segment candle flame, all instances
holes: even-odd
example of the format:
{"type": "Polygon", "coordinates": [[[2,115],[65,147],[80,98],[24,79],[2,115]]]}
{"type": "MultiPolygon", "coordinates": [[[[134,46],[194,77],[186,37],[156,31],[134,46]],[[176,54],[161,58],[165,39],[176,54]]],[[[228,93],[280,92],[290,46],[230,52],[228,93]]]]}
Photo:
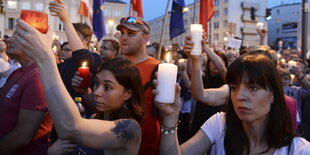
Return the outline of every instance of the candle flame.
{"type": "Polygon", "coordinates": [[[82,67],[86,67],[87,63],[88,62],[84,62],[82,65],[82,67]]]}
{"type": "Polygon", "coordinates": [[[169,63],[171,58],[170,52],[167,52],[166,57],[167,63],[169,63]]]}

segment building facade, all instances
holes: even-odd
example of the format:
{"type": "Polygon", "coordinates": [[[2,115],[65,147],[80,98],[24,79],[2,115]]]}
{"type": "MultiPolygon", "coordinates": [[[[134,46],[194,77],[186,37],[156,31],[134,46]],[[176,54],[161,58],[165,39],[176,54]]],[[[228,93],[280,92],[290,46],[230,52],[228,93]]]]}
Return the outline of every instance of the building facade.
{"type": "Polygon", "coordinates": [[[272,8],[271,9],[272,19],[268,24],[269,31],[268,36],[268,45],[274,46],[275,47],[279,47],[279,41],[280,43],[281,41],[283,45],[280,44],[284,48],[296,48],[301,46],[300,37],[301,39],[301,15],[302,17],[301,8],[301,3],[296,3],[294,4],[288,4],[276,6],[272,8]]]}
{"type": "MultiPolygon", "coordinates": [[[[259,45],[259,37],[257,33],[256,26],[257,23],[260,22],[267,24],[264,17],[267,6],[267,0],[262,0],[258,2],[257,0],[247,0],[245,3],[244,0],[214,0],[215,8],[215,13],[213,17],[209,23],[209,39],[212,45],[214,42],[220,46],[226,45],[227,38],[235,38],[235,37],[243,39],[243,46],[255,46],[259,45]],[[250,13],[251,7],[255,7],[255,13],[256,17],[254,21],[250,18],[251,14],[250,13]]],[[[170,14],[169,14],[166,27],[165,29],[163,45],[168,45],[172,43],[178,43],[182,45],[184,41],[184,37],[189,34],[189,26],[193,23],[194,7],[194,3],[187,6],[189,11],[184,13],[184,20],[185,28],[186,32],[180,35],[172,40],[170,40],[169,35],[169,30],[170,14]]],[[[164,18],[164,16],[161,16],[150,21],[151,29],[152,29],[150,42],[159,42],[164,18]]],[[[195,23],[199,23],[199,1],[195,8],[196,13],[195,14],[195,23]]]]}
{"type": "MultiPolygon", "coordinates": [[[[5,14],[3,15],[0,14],[0,20],[4,22],[0,22],[0,31],[1,37],[4,35],[12,35],[15,29],[16,19],[20,17],[20,10],[33,10],[48,13],[49,23],[56,35],[60,37],[60,42],[67,41],[66,36],[64,31],[63,24],[58,17],[51,16],[48,9],[48,5],[51,0],[4,0],[4,8],[5,14]]],[[[107,38],[115,33],[115,28],[121,17],[126,16],[126,10],[127,4],[120,0],[106,0],[104,4],[104,14],[105,26],[107,34],[104,38],[107,38]]],[[[66,6],[68,13],[71,18],[72,22],[84,22],[91,26],[90,21],[84,17],[82,17],[78,14],[78,10],[80,5],[80,0],[66,0],[62,2],[64,2],[66,6]]],[[[92,0],[90,0],[90,6],[92,6],[92,0]]]]}

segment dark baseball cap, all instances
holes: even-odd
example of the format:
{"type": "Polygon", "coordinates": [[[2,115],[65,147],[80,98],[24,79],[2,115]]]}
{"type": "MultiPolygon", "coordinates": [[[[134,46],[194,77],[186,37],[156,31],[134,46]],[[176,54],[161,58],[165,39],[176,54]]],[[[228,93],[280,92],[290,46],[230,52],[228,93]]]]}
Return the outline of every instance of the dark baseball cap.
{"type": "Polygon", "coordinates": [[[124,17],[121,19],[119,24],[117,25],[116,29],[119,30],[122,28],[120,27],[125,27],[133,31],[142,31],[146,34],[150,34],[150,27],[148,23],[148,22],[141,18],[137,17],[132,17],[128,16],[130,17],[124,17]]]}

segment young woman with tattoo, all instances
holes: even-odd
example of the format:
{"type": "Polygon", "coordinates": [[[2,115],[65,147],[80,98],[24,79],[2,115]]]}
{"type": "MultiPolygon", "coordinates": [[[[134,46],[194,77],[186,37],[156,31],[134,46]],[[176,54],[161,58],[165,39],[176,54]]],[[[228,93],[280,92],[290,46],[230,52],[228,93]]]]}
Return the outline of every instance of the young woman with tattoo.
{"type": "Polygon", "coordinates": [[[141,130],[138,124],[142,123],[144,111],[142,107],[143,103],[143,90],[139,73],[135,65],[128,61],[120,58],[108,61],[104,63],[96,76],[96,83],[94,91],[94,98],[96,105],[96,109],[100,112],[105,112],[101,115],[96,115],[101,119],[83,119],[80,114],[74,102],[66,90],[58,72],[56,63],[51,48],[51,31],[49,30],[46,34],[42,34],[23,21],[18,19],[16,29],[17,40],[21,43],[22,48],[25,49],[25,53],[35,60],[39,68],[43,86],[49,110],[51,114],[57,132],[60,139],[65,139],[77,144],[91,148],[104,150],[104,154],[138,154],[141,138],[141,130]]]}

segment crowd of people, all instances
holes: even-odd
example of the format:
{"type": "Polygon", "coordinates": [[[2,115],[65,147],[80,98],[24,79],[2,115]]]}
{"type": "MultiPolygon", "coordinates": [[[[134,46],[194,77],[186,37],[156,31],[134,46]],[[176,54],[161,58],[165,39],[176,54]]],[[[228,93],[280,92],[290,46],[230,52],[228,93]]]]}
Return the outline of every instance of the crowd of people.
{"type": "Polygon", "coordinates": [[[47,33],[43,34],[22,20],[17,18],[15,33],[0,40],[0,154],[48,154],[52,155],[69,154],[138,154],[142,155],[173,154],[288,154],[310,154],[310,118],[307,114],[310,110],[310,72],[308,63],[300,59],[300,52],[290,49],[276,51],[265,45],[257,45],[257,47],[236,49],[220,48],[215,45],[211,47],[208,43],[206,35],[203,35],[201,55],[190,55],[195,45],[190,35],[186,36],[184,45],[172,44],[170,50],[166,50],[157,43],[148,44],[151,30],[147,21],[138,17],[123,17],[116,28],[120,34],[116,40],[104,39],[93,45],[91,40],[93,33],[91,27],[83,23],[72,23],[63,2],[50,1],[49,8],[63,23],[67,38],[66,42],[60,43],[57,39],[53,40],[51,28],[47,33]],[[167,52],[172,53],[172,62],[178,66],[178,76],[175,86],[175,101],[169,104],[156,102],[155,97],[161,92],[155,88],[159,84],[156,79],[158,66],[167,52]],[[79,69],[85,61],[89,70],[90,81],[85,86],[83,77],[79,69]],[[78,108],[75,99],[80,96],[85,112],[78,108]]]}

